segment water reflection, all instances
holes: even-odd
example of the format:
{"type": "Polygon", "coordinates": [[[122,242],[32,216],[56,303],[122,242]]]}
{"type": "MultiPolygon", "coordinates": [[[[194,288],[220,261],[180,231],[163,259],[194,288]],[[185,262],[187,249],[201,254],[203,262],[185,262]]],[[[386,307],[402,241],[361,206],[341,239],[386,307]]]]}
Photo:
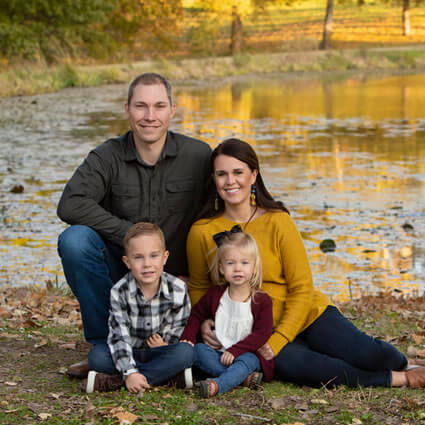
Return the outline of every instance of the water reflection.
{"type": "MultiPolygon", "coordinates": [[[[316,285],[339,299],[383,288],[394,288],[401,291],[423,291],[425,248],[424,238],[425,142],[425,75],[399,76],[346,76],[337,79],[310,77],[291,79],[281,77],[246,79],[235,82],[200,84],[178,87],[176,91],[178,110],[173,125],[173,129],[204,139],[212,145],[229,136],[240,137],[252,144],[260,156],[265,178],[273,194],[286,203],[295,218],[309,252],[316,285]],[[323,254],[318,245],[324,238],[332,238],[338,247],[334,253],[323,254]]],[[[55,249],[57,234],[65,227],[56,217],[55,208],[64,184],[89,150],[107,138],[128,130],[123,111],[126,86],[113,86],[100,89],[77,89],[51,95],[0,100],[0,123],[3,131],[0,135],[0,209],[2,213],[0,228],[0,282],[21,283],[42,283],[46,278],[64,280],[55,249]],[[11,194],[9,189],[19,182],[26,188],[22,194],[11,194]]]]}

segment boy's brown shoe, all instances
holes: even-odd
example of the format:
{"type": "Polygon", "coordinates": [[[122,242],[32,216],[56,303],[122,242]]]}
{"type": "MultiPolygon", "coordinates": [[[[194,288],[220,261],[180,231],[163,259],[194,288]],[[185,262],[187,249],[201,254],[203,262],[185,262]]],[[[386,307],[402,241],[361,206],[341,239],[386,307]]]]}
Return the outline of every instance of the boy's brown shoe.
{"type": "Polygon", "coordinates": [[[88,359],[83,360],[83,361],[70,365],[66,371],[67,375],[73,378],[83,379],[87,378],[89,371],[88,359]]]}
{"type": "Polygon", "coordinates": [[[124,383],[122,376],[118,374],[116,375],[112,375],[101,373],[94,371],[90,371],[88,374],[86,389],[86,393],[92,393],[95,391],[103,392],[120,390],[124,383]]]}

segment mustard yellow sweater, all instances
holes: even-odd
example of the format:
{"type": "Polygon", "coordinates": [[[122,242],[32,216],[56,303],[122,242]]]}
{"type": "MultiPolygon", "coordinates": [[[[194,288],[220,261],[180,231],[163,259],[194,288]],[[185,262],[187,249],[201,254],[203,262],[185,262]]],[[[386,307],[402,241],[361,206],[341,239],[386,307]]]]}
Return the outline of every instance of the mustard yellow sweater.
{"type": "Polygon", "coordinates": [[[189,233],[187,243],[187,250],[190,280],[189,285],[189,294],[193,305],[197,302],[212,284],[209,271],[214,253],[215,243],[212,235],[225,230],[229,230],[236,224],[240,224],[245,232],[249,233],[256,239],[262,259],[263,269],[263,282],[262,289],[269,294],[273,302],[273,311],[274,331],[268,342],[276,356],[288,342],[293,341],[296,336],[305,329],[319,317],[330,303],[326,295],[314,289],[310,267],[302,239],[291,217],[283,211],[268,212],[247,224],[237,223],[221,217],[200,220],[193,224],[189,233]]]}

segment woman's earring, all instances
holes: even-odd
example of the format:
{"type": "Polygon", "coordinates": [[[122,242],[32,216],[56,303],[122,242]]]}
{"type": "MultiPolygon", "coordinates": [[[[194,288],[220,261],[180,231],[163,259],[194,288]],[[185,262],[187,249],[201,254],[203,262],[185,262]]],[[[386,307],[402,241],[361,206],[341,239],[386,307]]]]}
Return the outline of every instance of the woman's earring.
{"type": "Polygon", "coordinates": [[[256,206],[256,188],[255,184],[251,186],[251,190],[250,201],[251,206],[256,206]]]}
{"type": "Polygon", "coordinates": [[[216,194],[214,203],[215,211],[219,211],[219,197],[217,192],[216,194]]]}

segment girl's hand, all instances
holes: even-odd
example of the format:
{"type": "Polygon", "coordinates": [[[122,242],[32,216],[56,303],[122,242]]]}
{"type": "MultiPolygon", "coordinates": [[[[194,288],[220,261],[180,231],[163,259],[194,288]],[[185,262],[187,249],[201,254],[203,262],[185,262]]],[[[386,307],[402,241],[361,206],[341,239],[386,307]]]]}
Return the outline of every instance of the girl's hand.
{"type": "Polygon", "coordinates": [[[156,333],[152,335],[146,340],[146,342],[149,347],[149,348],[153,348],[157,347],[164,346],[168,345],[168,343],[164,341],[162,337],[158,334],[156,333]]]}
{"type": "Polygon", "coordinates": [[[230,366],[233,362],[235,357],[234,356],[234,355],[227,351],[224,351],[220,358],[220,362],[224,365],[226,366],[230,366]]]}
{"type": "Polygon", "coordinates": [[[129,392],[133,393],[137,393],[141,390],[149,389],[150,387],[146,378],[143,374],[137,373],[132,373],[125,378],[125,383],[127,388],[129,392]]]}
{"type": "Polygon", "coordinates": [[[272,360],[275,356],[273,351],[271,347],[268,343],[265,343],[263,346],[258,349],[258,352],[267,360],[272,360]]]}
{"type": "Polygon", "coordinates": [[[214,349],[218,350],[222,347],[221,344],[216,337],[214,330],[215,326],[214,321],[211,319],[206,319],[201,325],[201,333],[203,341],[214,349]]]}

